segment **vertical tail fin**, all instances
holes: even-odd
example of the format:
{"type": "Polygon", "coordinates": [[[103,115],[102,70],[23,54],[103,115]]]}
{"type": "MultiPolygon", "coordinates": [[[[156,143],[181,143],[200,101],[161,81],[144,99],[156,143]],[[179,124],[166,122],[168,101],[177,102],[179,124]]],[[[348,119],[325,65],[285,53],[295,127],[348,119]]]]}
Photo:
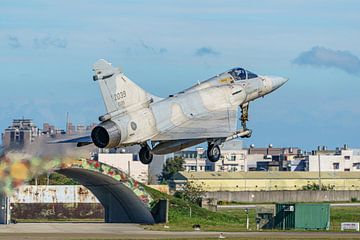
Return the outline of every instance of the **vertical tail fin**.
{"type": "Polygon", "coordinates": [[[93,65],[93,69],[95,73],[93,77],[94,81],[98,81],[104,102],[108,113],[125,110],[134,107],[139,106],[151,100],[152,96],[125,76],[122,72],[120,68],[114,67],[108,62],[102,59],[100,59],[93,65]]]}

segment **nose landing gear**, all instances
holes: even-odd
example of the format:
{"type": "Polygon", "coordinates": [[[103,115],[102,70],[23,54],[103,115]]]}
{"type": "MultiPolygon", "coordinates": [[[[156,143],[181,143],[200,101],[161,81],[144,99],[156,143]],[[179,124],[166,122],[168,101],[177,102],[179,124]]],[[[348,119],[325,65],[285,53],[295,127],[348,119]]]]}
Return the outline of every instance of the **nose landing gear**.
{"type": "Polygon", "coordinates": [[[242,105],[240,105],[241,111],[241,118],[240,116],[241,124],[244,132],[245,131],[249,131],[249,134],[242,136],[242,138],[250,138],[251,136],[252,130],[248,129],[246,123],[248,120],[248,111],[249,105],[250,104],[246,103],[242,105]]]}

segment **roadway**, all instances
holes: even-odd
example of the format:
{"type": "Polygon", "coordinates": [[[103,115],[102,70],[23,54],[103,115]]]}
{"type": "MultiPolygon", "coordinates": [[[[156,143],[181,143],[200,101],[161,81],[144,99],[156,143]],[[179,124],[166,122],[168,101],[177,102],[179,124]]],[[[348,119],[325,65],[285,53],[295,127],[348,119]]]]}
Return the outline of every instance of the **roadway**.
{"type": "MultiPolygon", "coordinates": [[[[18,223],[20,224],[0,225],[0,239],[5,240],[9,239],[14,240],[21,240],[25,239],[30,240],[52,240],[75,239],[176,239],[192,239],[196,238],[207,239],[216,239],[220,237],[220,232],[206,232],[196,231],[182,232],[160,231],[154,231],[146,230],[145,226],[134,224],[116,224],[94,223],[18,223]]],[[[242,239],[247,239],[251,238],[262,239],[298,239],[302,238],[315,239],[360,239],[360,233],[350,232],[298,232],[283,232],[275,231],[273,232],[266,231],[262,232],[230,232],[224,233],[225,238],[242,239]]]]}
{"type": "MultiPolygon", "coordinates": [[[[230,209],[244,209],[249,208],[247,209],[255,208],[258,206],[266,207],[270,207],[276,205],[274,204],[241,204],[237,205],[218,205],[217,208],[221,210],[230,209]]],[[[330,207],[351,207],[360,206],[360,203],[330,203],[330,207]]]]}

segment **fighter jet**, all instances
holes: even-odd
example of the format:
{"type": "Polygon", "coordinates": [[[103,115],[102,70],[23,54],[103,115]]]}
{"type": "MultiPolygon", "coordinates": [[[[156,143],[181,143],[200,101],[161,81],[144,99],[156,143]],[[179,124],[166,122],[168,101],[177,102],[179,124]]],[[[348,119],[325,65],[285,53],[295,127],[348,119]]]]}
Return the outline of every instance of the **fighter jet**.
{"type": "Polygon", "coordinates": [[[111,149],[133,145],[140,145],[139,159],[144,164],[150,164],[153,158],[153,154],[158,155],[169,154],[201,143],[208,142],[207,157],[212,162],[218,161],[221,155],[219,145],[226,141],[241,137],[249,138],[253,131],[247,128],[249,103],[272,92],[287,82],[288,78],[269,76],[261,76],[239,67],[231,69],[182,91],[164,98],[157,97],[147,92],[130,80],[119,67],[114,67],[107,61],[100,59],[93,66],[94,75],[93,80],[99,83],[100,89],[106,108],[107,113],[99,117],[100,122],[89,135],[71,139],[56,141],[56,143],[76,142],[78,147],[93,143],[99,148],[111,149]],[[241,129],[237,129],[238,111],[240,116],[241,129]]]}

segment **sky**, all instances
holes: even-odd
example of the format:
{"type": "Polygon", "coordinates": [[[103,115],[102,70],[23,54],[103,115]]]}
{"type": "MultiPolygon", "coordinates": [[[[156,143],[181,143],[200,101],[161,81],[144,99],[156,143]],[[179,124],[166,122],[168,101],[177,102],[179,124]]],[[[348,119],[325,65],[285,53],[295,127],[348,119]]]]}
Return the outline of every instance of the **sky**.
{"type": "Polygon", "coordinates": [[[96,60],[103,58],[122,68],[127,76],[152,94],[165,97],[238,65],[260,75],[274,75],[291,78],[286,84],[266,97],[250,103],[248,127],[254,130],[252,137],[243,141],[246,146],[253,144],[259,148],[272,144],[276,147],[298,147],[308,150],[315,149],[319,144],[334,148],[346,143],[351,147],[360,147],[360,43],[360,1],[284,1],[225,1],[204,0],[158,1],[135,0],[123,1],[48,1],[44,0],[32,1],[0,0],[0,7],[0,129],[6,128],[14,118],[31,118],[40,126],[44,121],[65,129],[66,113],[69,112],[71,121],[76,124],[97,122],[97,117],[106,113],[96,81],[92,82],[92,65],[96,60]]]}

